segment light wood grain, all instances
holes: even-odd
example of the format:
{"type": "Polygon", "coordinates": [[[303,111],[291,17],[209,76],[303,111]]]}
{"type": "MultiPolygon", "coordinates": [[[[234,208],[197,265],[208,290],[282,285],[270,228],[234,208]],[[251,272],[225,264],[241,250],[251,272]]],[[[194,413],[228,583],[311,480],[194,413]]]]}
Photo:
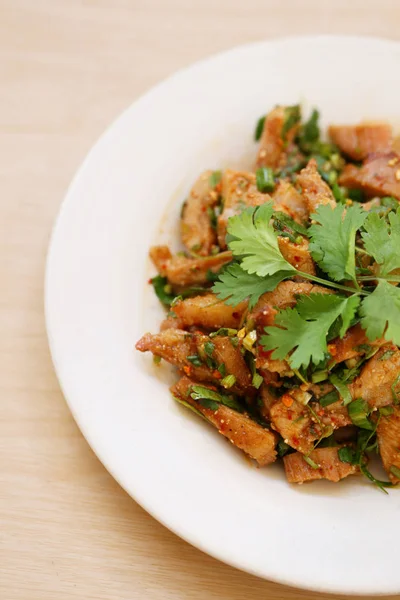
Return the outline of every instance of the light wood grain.
{"type": "Polygon", "coordinates": [[[400,6],[395,0],[305,0],[301,1],[231,0],[85,0],[0,0],[0,336],[0,600],[142,600],[219,599],[223,600],[323,598],[317,594],[290,589],[258,579],[225,566],[186,544],[150,517],[120,489],[93,454],[77,428],[65,404],[50,362],[44,327],[43,306],[44,261],[51,227],[70,178],[92,144],[108,123],[138,95],[175,70],[209,54],[240,43],[278,35],[330,32],[372,34],[396,38],[399,34],[400,6]]]}

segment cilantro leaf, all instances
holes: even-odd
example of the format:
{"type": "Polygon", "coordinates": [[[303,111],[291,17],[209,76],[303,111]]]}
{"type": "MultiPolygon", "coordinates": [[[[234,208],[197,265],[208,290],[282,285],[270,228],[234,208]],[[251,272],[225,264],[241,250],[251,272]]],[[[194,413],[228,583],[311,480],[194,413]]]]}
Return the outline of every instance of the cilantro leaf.
{"type": "Polygon", "coordinates": [[[235,306],[249,297],[249,305],[251,309],[263,293],[274,290],[281,281],[291,276],[292,272],[282,271],[271,276],[263,278],[255,274],[250,274],[245,271],[236,263],[230,265],[220,274],[219,279],[213,286],[213,291],[219,299],[224,300],[226,304],[235,306]]]}
{"type": "Polygon", "coordinates": [[[310,362],[317,364],[323,360],[327,352],[327,334],[330,327],[340,315],[344,314],[346,320],[354,308],[354,302],[351,298],[344,298],[327,294],[312,294],[299,298],[296,307],[283,310],[275,318],[275,325],[265,328],[266,335],[261,337],[261,343],[266,350],[273,350],[272,359],[287,359],[292,368],[298,369],[302,366],[307,367],[310,362]],[[289,352],[294,351],[288,358],[289,352]]]}
{"type": "Polygon", "coordinates": [[[379,275],[384,276],[389,275],[392,271],[400,267],[400,207],[395,213],[391,212],[388,217],[390,225],[389,229],[385,218],[381,218],[377,213],[370,213],[364,224],[365,231],[361,234],[363,239],[366,251],[371,254],[379,265],[379,275]]]}
{"type": "Polygon", "coordinates": [[[295,272],[295,268],[286,261],[280,251],[276,234],[270,221],[273,213],[273,205],[270,201],[258,207],[247,209],[240,214],[229,218],[227,230],[231,237],[228,244],[234,255],[242,257],[241,267],[250,274],[256,274],[260,276],[272,275],[280,271],[295,272]]]}
{"type": "Polygon", "coordinates": [[[360,312],[362,317],[361,322],[362,327],[366,330],[367,337],[372,341],[383,336],[388,341],[392,341],[395,345],[400,345],[400,289],[383,280],[378,283],[374,291],[364,299],[361,305],[360,312]]]}
{"type": "Polygon", "coordinates": [[[347,330],[350,326],[360,305],[360,296],[354,295],[347,298],[347,301],[341,314],[342,325],[341,326],[339,332],[340,337],[343,338],[347,330]]]}
{"type": "Polygon", "coordinates": [[[367,216],[367,212],[357,205],[346,208],[341,204],[332,209],[330,205],[320,205],[312,218],[318,222],[309,227],[309,234],[311,238],[310,250],[314,259],[318,262],[319,266],[335,281],[350,280],[356,281],[355,268],[355,238],[357,230],[362,226],[367,216]]]}

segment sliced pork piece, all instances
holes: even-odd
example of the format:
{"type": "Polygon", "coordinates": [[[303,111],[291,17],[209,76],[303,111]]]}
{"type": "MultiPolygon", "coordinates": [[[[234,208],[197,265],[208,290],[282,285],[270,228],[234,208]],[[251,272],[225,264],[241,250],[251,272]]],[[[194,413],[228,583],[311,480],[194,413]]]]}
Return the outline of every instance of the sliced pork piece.
{"type": "Polygon", "coordinates": [[[160,327],[160,332],[170,329],[177,329],[181,330],[184,328],[184,324],[176,316],[172,315],[168,316],[161,322],[160,327]]]}
{"type": "Polygon", "coordinates": [[[354,160],[359,161],[365,159],[369,154],[390,149],[392,138],[392,129],[390,125],[386,123],[362,123],[357,125],[333,125],[328,128],[329,135],[333,141],[345,155],[354,160]]]}
{"type": "Polygon", "coordinates": [[[259,463],[260,466],[264,466],[273,462],[276,460],[276,435],[250,419],[248,415],[240,413],[222,404],[215,410],[203,406],[200,401],[194,400],[190,395],[190,390],[193,385],[197,385],[195,381],[183,376],[171,389],[172,394],[180,399],[184,400],[195,408],[223,435],[233,444],[259,463]]]}
{"type": "Polygon", "coordinates": [[[240,325],[248,304],[247,302],[243,302],[234,307],[230,306],[219,300],[214,294],[210,293],[204,295],[186,299],[178,302],[174,305],[173,310],[178,317],[183,326],[182,328],[193,326],[198,326],[208,330],[216,330],[222,328],[232,328],[237,329],[240,325]]]}
{"type": "Polygon", "coordinates": [[[285,394],[269,408],[270,417],[273,428],[281,435],[285,442],[295,449],[305,454],[309,452],[313,449],[315,440],[320,438],[322,431],[318,424],[313,422],[311,413],[307,406],[300,403],[293,399],[289,394],[285,394]]]}
{"type": "Polygon", "coordinates": [[[379,339],[372,342],[367,338],[365,331],[359,323],[349,329],[346,333],[343,338],[337,338],[328,344],[328,351],[332,357],[329,364],[330,368],[334,365],[350,359],[360,357],[366,354],[366,352],[375,347],[379,347],[387,343],[384,339],[379,339]]]}
{"type": "Polygon", "coordinates": [[[400,479],[398,475],[400,472],[400,406],[394,406],[393,408],[394,412],[390,415],[386,416],[381,416],[377,430],[377,436],[381,458],[385,469],[390,479],[394,483],[400,483],[400,479]],[[397,476],[391,469],[392,466],[397,474],[397,476]]]}
{"type": "Polygon", "coordinates": [[[289,483],[303,483],[310,481],[321,479],[326,479],[333,482],[337,482],[346,477],[358,472],[358,468],[351,464],[342,462],[339,457],[337,447],[329,447],[325,448],[318,448],[311,452],[309,457],[319,468],[315,468],[306,462],[303,455],[298,452],[284,456],[283,458],[286,477],[289,483]]]}
{"type": "MultiPolygon", "coordinates": [[[[290,281],[284,281],[278,284],[274,291],[263,294],[254,307],[248,318],[257,320],[258,318],[262,318],[261,316],[266,309],[271,308],[281,310],[295,305],[297,301],[297,297],[302,295],[334,293],[333,291],[325,287],[306,282],[297,282],[288,280],[290,281]]],[[[270,321],[266,325],[272,324],[270,321]]]]}
{"type": "Polygon", "coordinates": [[[221,364],[225,365],[224,373],[234,375],[236,381],[231,390],[237,393],[243,393],[254,394],[255,390],[251,385],[251,374],[239,348],[234,346],[230,338],[221,336],[211,339],[206,335],[174,329],[168,329],[156,334],[146,333],[136,344],[136,349],[142,352],[149,351],[165,360],[199,381],[206,381],[220,384],[222,377],[221,373],[217,369],[221,364]],[[205,357],[205,343],[212,344],[213,351],[210,358],[214,360],[215,366],[208,366],[205,357]]]}
{"type": "Polygon", "coordinates": [[[353,424],[349,416],[347,406],[343,406],[341,399],[336,402],[329,405],[323,408],[319,404],[315,404],[315,411],[321,421],[326,427],[330,427],[333,430],[339,429],[353,424]]]}
{"type": "Polygon", "coordinates": [[[181,221],[181,234],[182,242],[188,250],[193,251],[200,255],[206,255],[210,254],[212,247],[216,244],[217,238],[215,229],[212,227],[207,209],[214,207],[217,203],[219,198],[221,186],[219,182],[215,188],[210,186],[210,177],[213,171],[205,171],[196,181],[183,207],[181,221]]]}
{"type": "Polygon", "coordinates": [[[314,446],[314,442],[323,436],[330,435],[335,430],[352,424],[346,407],[339,401],[326,407],[322,407],[318,402],[310,402],[306,404],[310,398],[310,393],[300,388],[294,388],[283,395],[279,400],[269,407],[269,413],[273,428],[279,433],[290,446],[305,454],[311,451],[314,446]]]}
{"type": "Polygon", "coordinates": [[[257,161],[257,167],[270,167],[275,170],[283,167],[286,163],[288,153],[298,130],[299,125],[297,122],[283,137],[283,126],[286,120],[285,107],[279,106],[271,111],[265,118],[264,126],[260,141],[259,151],[257,161]]]}
{"type": "Polygon", "coordinates": [[[381,196],[390,195],[400,200],[400,155],[394,152],[388,152],[384,153],[377,153],[369,156],[360,168],[353,165],[347,165],[344,169],[339,179],[339,184],[352,189],[360,189],[365,192],[368,196],[381,196]]]}
{"type": "Polygon", "coordinates": [[[173,257],[171,252],[168,246],[154,246],[150,248],[149,253],[150,257],[158,272],[161,276],[166,277],[167,273],[167,267],[172,259],[173,257]]]}
{"type": "Polygon", "coordinates": [[[274,204],[274,210],[283,212],[287,214],[295,221],[300,224],[302,224],[306,222],[309,216],[307,204],[303,195],[299,193],[289,181],[279,180],[272,197],[274,204]]]}
{"type": "Polygon", "coordinates": [[[167,277],[169,282],[174,286],[185,287],[193,285],[200,285],[208,282],[207,275],[209,271],[215,273],[232,260],[232,254],[228,251],[212,256],[197,258],[190,258],[178,255],[173,256],[167,246],[156,246],[151,248],[150,252],[150,256],[157,269],[161,275],[167,277]]]}
{"type": "Polygon", "coordinates": [[[245,208],[259,206],[272,199],[269,195],[259,192],[256,185],[256,177],[254,173],[248,172],[235,171],[227,169],[224,172],[222,179],[223,212],[219,215],[217,228],[219,245],[222,249],[226,247],[226,236],[228,219],[233,216],[242,212],[245,208]]]}
{"type": "Polygon", "coordinates": [[[330,188],[326,182],[321,177],[318,172],[316,160],[311,158],[306,167],[302,169],[297,177],[297,182],[301,188],[306,202],[309,213],[312,215],[320,205],[330,205],[333,209],[336,205],[336,201],[330,188]]]}
{"type": "Polygon", "coordinates": [[[235,387],[245,393],[251,393],[255,391],[251,384],[252,378],[251,373],[241,352],[239,347],[235,346],[231,338],[224,336],[217,336],[212,339],[212,341],[215,347],[212,357],[216,359],[219,364],[224,363],[226,370],[226,374],[233,374],[236,379],[235,387]]]}
{"type": "Polygon", "coordinates": [[[315,265],[308,248],[310,243],[304,237],[301,244],[296,244],[292,242],[287,238],[283,237],[278,237],[278,242],[279,248],[284,258],[293,266],[300,271],[313,275],[316,275],[315,265]]]}
{"type": "Polygon", "coordinates": [[[371,408],[377,408],[393,404],[396,394],[400,394],[400,383],[399,379],[400,371],[400,351],[394,344],[386,344],[371,358],[367,361],[360,374],[349,386],[350,392],[354,400],[362,397],[368,403],[371,408]]]}
{"type": "Polygon", "coordinates": [[[192,334],[182,330],[169,328],[157,334],[146,333],[136,344],[136,349],[143,352],[149,351],[189,374],[193,374],[198,381],[216,381],[212,371],[206,364],[194,365],[187,357],[197,356],[200,348],[210,339],[206,336],[192,334]]]}

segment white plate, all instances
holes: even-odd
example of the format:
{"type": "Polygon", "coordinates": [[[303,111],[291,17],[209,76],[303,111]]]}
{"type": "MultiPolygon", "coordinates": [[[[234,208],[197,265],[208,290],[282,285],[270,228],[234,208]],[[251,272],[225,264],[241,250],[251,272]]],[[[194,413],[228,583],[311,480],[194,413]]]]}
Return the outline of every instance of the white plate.
{"type": "Polygon", "coordinates": [[[168,369],[155,369],[150,358],[133,351],[135,341],[147,330],[156,330],[162,313],[147,281],[150,273],[147,251],[152,242],[174,236],[172,224],[192,180],[203,169],[250,163],[257,151],[252,136],[256,120],[276,103],[303,103],[321,108],[325,123],[384,117],[398,123],[400,112],[399,98],[400,44],[365,38],[319,37],[285,39],[245,46],[211,58],[180,72],[139,99],[114,123],[89,154],[69,190],[54,231],[48,258],[46,284],[46,317],[52,355],[61,386],[79,427],[102,462],[129,494],[162,523],[198,548],[240,569],[279,582],[317,590],[363,594],[400,592],[400,572],[395,563],[397,541],[400,536],[400,492],[395,490],[386,496],[360,478],[350,478],[337,485],[320,482],[298,488],[287,484],[279,466],[256,470],[231,445],[194,415],[174,403],[167,390],[168,369]],[[161,236],[157,234],[167,206],[169,216],[161,236]]]}

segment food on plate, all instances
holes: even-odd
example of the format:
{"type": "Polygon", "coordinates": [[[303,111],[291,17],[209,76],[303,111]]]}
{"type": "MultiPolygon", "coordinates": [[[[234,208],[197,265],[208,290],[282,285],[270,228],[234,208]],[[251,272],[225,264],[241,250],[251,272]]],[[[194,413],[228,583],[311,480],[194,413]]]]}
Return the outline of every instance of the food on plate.
{"type": "Polygon", "coordinates": [[[158,274],[150,280],[167,313],[158,333],[145,333],[135,346],[140,352],[151,352],[157,365],[163,359],[176,367],[179,379],[171,389],[174,399],[216,428],[230,442],[262,466],[280,460],[289,483],[301,483],[321,479],[337,482],[351,475],[363,475],[383,491],[400,483],[400,155],[393,139],[392,127],[385,123],[363,123],[355,125],[330,125],[327,140],[321,138],[318,110],[313,110],[308,120],[303,121],[300,106],[278,106],[257,122],[255,137],[259,144],[252,171],[206,170],[195,181],[181,211],[180,232],[184,250],[174,255],[167,246],[154,246],[149,252],[158,274]],[[374,475],[371,458],[379,455],[387,478],[374,475]]]}

